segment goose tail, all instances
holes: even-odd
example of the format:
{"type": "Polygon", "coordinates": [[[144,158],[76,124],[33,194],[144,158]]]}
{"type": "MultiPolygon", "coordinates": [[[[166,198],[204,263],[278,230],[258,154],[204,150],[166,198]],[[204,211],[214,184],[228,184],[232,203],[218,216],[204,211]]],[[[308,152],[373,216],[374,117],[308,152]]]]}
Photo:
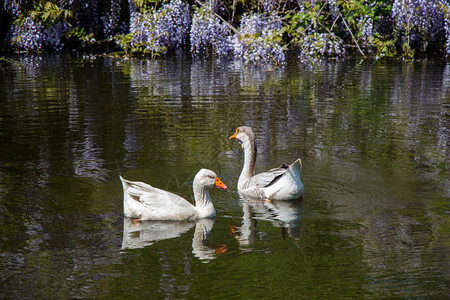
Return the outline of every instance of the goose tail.
{"type": "Polygon", "coordinates": [[[130,182],[122,177],[120,174],[119,177],[122,183],[123,189],[125,191],[127,191],[130,185],[130,182]]]}
{"type": "Polygon", "coordinates": [[[292,163],[289,167],[289,168],[293,174],[298,174],[299,177],[301,172],[302,166],[302,162],[300,158],[297,159],[297,160],[292,163]]]}

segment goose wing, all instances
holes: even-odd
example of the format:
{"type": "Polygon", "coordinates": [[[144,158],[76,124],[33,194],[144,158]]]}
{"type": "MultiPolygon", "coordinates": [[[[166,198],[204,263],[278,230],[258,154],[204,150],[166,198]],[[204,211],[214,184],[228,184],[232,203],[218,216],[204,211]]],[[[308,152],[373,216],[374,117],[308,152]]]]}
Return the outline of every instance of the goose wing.
{"type": "Polygon", "coordinates": [[[268,186],[272,184],[277,181],[279,177],[283,175],[286,171],[286,168],[275,168],[266,172],[260,173],[252,177],[245,183],[244,188],[247,188],[253,186],[260,188],[263,188],[268,186]]]}
{"type": "Polygon", "coordinates": [[[134,200],[140,202],[146,209],[149,213],[152,212],[159,215],[186,214],[193,214],[196,208],[191,203],[180,196],[173,193],[156,188],[148,184],[141,182],[136,182],[124,180],[128,184],[127,191],[128,195],[134,200]]]}

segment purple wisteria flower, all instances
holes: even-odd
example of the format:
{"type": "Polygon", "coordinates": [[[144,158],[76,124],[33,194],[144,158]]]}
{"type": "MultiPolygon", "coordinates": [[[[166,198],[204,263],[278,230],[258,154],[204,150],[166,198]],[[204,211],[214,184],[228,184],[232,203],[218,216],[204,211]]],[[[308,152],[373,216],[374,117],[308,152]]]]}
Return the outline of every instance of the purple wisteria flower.
{"type": "Polygon", "coordinates": [[[105,16],[101,18],[103,22],[103,31],[105,36],[107,37],[111,36],[118,31],[121,6],[121,0],[111,0],[109,9],[106,15],[107,16],[105,16]]]}
{"type": "Polygon", "coordinates": [[[164,53],[169,49],[176,49],[185,43],[188,36],[191,21],[189,11],[188,5],[179,0],[174,0],[156,11],[143,13],[137,12],[133,13],[130,22],[130,32],[132,36],[131,42],[131,46],[138,51],[146,53],[164,53]]]}
{"type": "Polygon", "coordinates": [[[262,0],[261,2],[264,12],[269,13],[270,13],[274,12],[277,7],[277,5],[279,1],[277,0],[262,0]]]}
{"type": "Polygon", "coordinates": [[[299,44],[301,45],[300,60],[304,62],[314,63],[320,58],[324,56],[333,57],[339,57],[345,55],[345,47],[343,41],[339,38],[332,34],[328,33],[320,33],[312,32],[312,33],[305,35],[299,44]]]}
{"type": "Polygon", "coordinates": [[[230,36],[228,26],[221,20],[208,8],[200,7],[194,13],[190,34],[191,54],[197,54],[213,50],[216,52],[219,57],[225,57],[233,50],[228,40],[229,36],[230,36]]]}
{"type": "Polygon", "coordinates": [[[239,29],[240,34],[236,34],[230,39],[233,49],[233,53],[235,57],[241,59],[247,63],[266,63],[285,64],[285,57],[284,48],[281,44],[282,40],[282,25],[281,18],[275,14],[265,15],[254,13],[256,14],[247,14],[242,17],[239,29]]]}
{"type": "Polygon", "coordinates": [[[50,24],[45,27],[40,21],[35,21],[28,16],[20,25],[17,25],[12,28],[12,37],[14,44],[19,51],[28,52],[40,52],[46,49],[49,49],[55,51],[60,51],[63,46],[63,35],[69,30],[68,25],[62,22],[59,22],[55,24],[50,24]]]}
{"type": "Polygon", "coordinates": [[[410,45],[426,40],[433,41],[443,40],[444,36],[442,30],[444,23],[444,7],[448,9],[450,8],[449,4],[444,0],[395,0],[393,1],[391,14],[394,20],[394,25],[399,36],[401,37],[410,45]]]}
{"type": "Polygon", "coordinates": [[[446,14],[444,27],[445,31],[445,48],[446,56],[449,57],[450,57],[450,12],[449,12],[446,14]]]}

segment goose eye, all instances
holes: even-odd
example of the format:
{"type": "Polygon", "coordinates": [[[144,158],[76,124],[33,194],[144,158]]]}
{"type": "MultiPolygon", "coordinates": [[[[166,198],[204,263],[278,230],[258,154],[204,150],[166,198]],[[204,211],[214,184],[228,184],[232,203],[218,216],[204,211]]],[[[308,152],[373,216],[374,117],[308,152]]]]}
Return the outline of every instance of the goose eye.
{"type": "Polygon", "coordinates": [[[208,175],[208,178],[213,179],[214,179],[214,176],[208,175]]]}

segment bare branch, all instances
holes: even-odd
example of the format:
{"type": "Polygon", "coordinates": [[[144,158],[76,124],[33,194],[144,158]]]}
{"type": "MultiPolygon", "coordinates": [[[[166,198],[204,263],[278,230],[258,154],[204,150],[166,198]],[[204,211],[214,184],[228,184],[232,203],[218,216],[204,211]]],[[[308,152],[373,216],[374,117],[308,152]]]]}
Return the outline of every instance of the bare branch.
{"type": "Polygon", "coordinates": [[[363,57],[366,58],[366,56],[361,49],[358,44],[353,34],[344,18],[342,16],[339,10],[339,15],[342,19],[344,24],[351,36],[356,46],[363,57]]]}

